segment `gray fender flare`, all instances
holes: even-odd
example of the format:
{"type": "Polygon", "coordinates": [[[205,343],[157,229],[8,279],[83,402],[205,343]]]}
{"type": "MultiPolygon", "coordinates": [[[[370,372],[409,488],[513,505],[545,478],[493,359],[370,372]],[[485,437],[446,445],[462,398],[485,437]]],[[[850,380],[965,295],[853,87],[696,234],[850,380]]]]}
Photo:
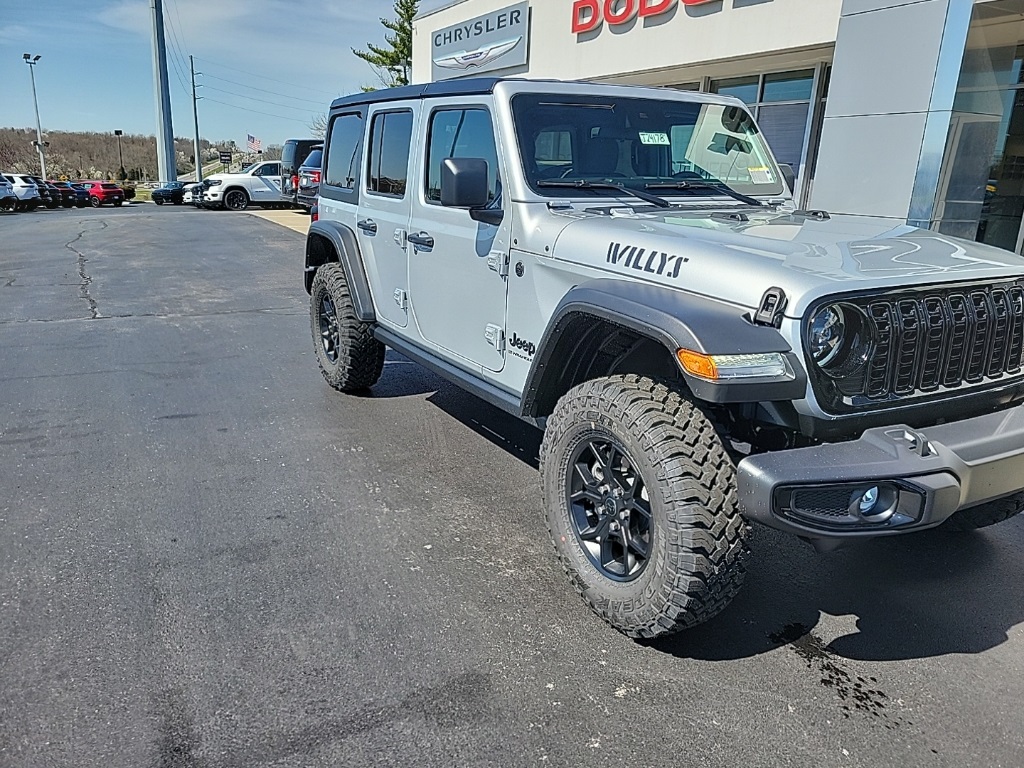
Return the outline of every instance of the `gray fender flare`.
{"type": "Polygon", "coordinates": [[[676,350],[683,348],[706,354],[748,354],[778,352],[787,356],[794,373],[793,379],[749,379],[740,381],[712,382],[680,371],[694,395],[701,400],[714,403],[763,402],[802,399],[806,392],[806,378],[799,359],[776,328],[754,324],[740,307],[678,290],[644,283],[609,279],[597,279],[579,285],[568,291],[556,308],[536,354],[523,395],[523,415],[536,415],[540,395],[558,374],[552,364],[566,347],[559,344],[565,333],[581,316],[597,318],[634,331],[663,345],[675,359],[676,350]]]}
{"type": "Polygon", "coordinates": [[[307,293],[311,292],[314,275],[318,268],[331,260],[320,257],[317,253],[317,238],[322,238],[330,242],[339,262],[344,270],[350,290],[358,319],[363,322],[376,322],[375,311],[367,278],[355,233],[348,227],[337,222],[320,220],[311,223],[307,236],[305,258],[305,285],[307,293]]]}

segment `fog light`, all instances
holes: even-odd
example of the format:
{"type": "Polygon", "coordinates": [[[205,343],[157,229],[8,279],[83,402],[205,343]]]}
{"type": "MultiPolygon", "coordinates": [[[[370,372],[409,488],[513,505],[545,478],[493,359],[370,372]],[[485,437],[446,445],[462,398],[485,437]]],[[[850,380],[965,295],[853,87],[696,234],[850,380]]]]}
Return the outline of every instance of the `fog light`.
{"type": "Polygon", "coordinates": [[[877,504],[879,496],[879,490],[877,486],[869,489],[862,494],[858,504],[858,508],[861,515],[865,515],[870,514],[877,504]]]}

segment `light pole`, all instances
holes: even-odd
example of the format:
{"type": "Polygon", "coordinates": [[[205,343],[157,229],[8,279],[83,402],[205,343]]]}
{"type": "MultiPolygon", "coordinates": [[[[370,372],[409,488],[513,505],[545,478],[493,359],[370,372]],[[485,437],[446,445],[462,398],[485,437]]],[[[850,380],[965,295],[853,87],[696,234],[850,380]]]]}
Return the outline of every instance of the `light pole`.
{"type": "Polygon", "coordinates": [[[123,161],[121,138],[123,131],[118,129],[115,129],[114,133],[117,138],[119,157],[119,180],[124,180],[125,176],[126,176],[123,161]]]}
{"type": "Polygon", "coordinates": [[[38,55],[32,56],[32,54],[24,53],[23,59],[30,69],[37,128],[37,138],[34,143],[38,151],[40,162],[41,177],[45,179],[46,175],[44,148],[41,132],[41,125],[39,115],[38,104],[34,74],[34,66],[42,56],[38,55]]]}

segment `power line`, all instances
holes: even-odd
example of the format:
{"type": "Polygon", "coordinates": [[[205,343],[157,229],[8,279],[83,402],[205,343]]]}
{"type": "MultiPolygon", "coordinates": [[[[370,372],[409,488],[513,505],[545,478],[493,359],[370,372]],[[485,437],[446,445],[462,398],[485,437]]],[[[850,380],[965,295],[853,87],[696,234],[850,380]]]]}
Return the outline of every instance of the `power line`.
{"type": "Polygon", "coordinates": [[[301,97],[296,97],[281,93],[259,88],[235,81],[205,73],[197,73],[209,78],[243,87],[248,89],[282,97],[324,106],[324,102],[321,100],[306,99],[301,97]]]}
{"type": "Polygon", "coordinates": [[[203,84],[203,88],[231,95],[245,99],[255,101],[280,107],[286,109],[309,109],[308,107],[302,108],[294,105],[284,104],[277,102],[250,96],[246,94],[243,94],[209,85],[203,84]]]}
{"type": "Polygon", "coordinates": [[[328,94],[337,99],[337,94],[319,89],[309,87],[283,81],[261,75],[250,70],[233,67],[221,64],[215,61],[196,56],[196,60],[203,61],[212,64],[217,67],[241,72],[260,79],[287,85],[293,88],[298,88],[320,93],[328,94]]]}
{"type": "Polygon", "coordinates": [[[241,110],[261,115],[267,117],[271,117],[304,124],[307,125],[306,121],[300,120],[293,117],[288,117],[247,108],[221,101],[207,97],[203,97],[204,100],[241,110]]]}

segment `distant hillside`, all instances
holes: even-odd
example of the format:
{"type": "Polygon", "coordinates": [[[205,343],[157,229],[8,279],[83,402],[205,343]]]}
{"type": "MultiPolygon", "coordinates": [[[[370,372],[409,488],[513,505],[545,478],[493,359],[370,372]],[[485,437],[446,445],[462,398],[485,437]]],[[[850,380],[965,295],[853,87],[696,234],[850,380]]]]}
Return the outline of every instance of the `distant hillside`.
{"type": "MultiPolygon", "coordinates": [[[[43,140],[50,142],[46,152],[47,175],[54,179],[64,175],[70,178],[117,178],[119,167],[117,137],[110,133],[46,131],[43,140]]],[[[35,138],[35,129],[0,128],[0,172],[39,173],[38,155],[32,143],[35,138]]],[[[144,180],[157,178],[156,140],[154,136],[124,135],[121,139],[124,165],[128,178],[144,180]]],[[[177,138],[175,142],[178,173],[188,173],[194,169],[192,140],[177,138]]],[[[199,148],[205,164],[217,159],[217,148],[233,144],[225,141],[216,146],[203,139],[199,148]]]]}

